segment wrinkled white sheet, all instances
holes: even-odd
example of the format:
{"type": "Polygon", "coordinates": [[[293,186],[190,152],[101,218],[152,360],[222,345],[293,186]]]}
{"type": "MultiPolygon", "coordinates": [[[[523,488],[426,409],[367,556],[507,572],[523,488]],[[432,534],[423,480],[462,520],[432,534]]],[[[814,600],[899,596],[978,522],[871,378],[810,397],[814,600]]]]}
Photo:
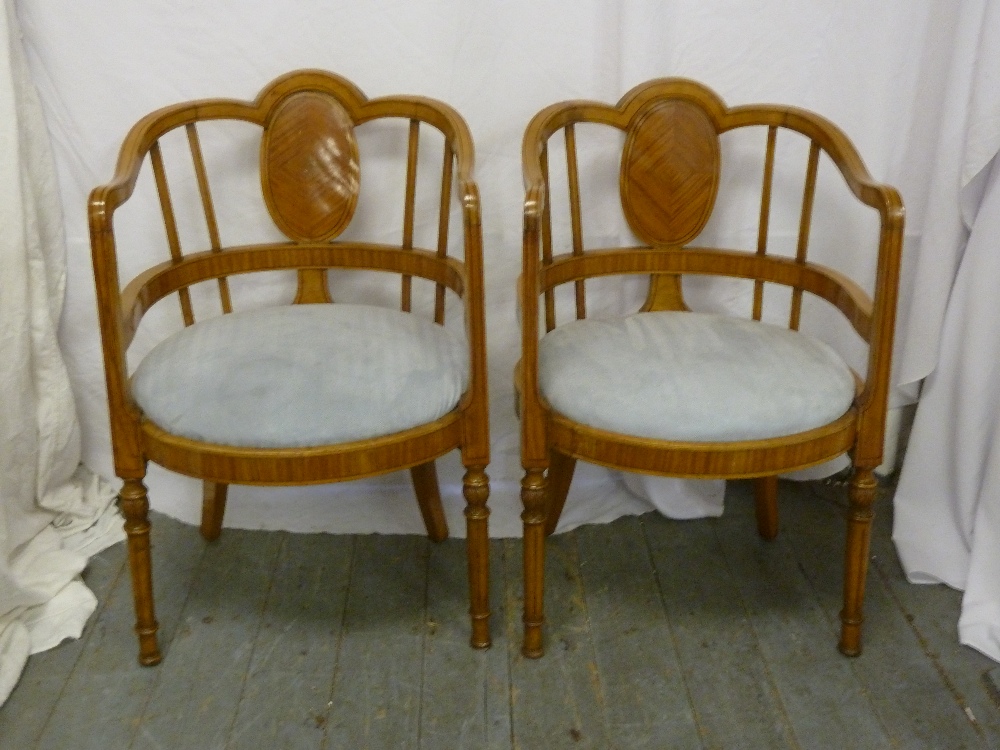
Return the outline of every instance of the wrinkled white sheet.
{"type": "Polygon", "coordinates": [[[939,317],[921,320],[921,330],[911,329],[909,335],[940,342],[920,353],[908,348],[904,364],[913,368],[910,376],[919,376],[924,368],[934,368],[924,383],[907,454],[895,496],[894,541],[907,574],[915,582],[942,582],[965,591],[959,623],[959,640],[1000,661],[1000,436],[1000,334],[1000,299],[995,291],[1000,278],[1000,105],[1000,3],[982,0],[963,4],[960,20],[954,29],[953,62],[948,85],[950,105],[943,113],[925,234],[912,293],[915,307],[927,300],[939,317]]]}
{"type": "Polygon", "coordinates": [[[40,106],[25,63],[16,17],[11,4],[5,3],[0,22],[0,170],[0,433],[0,705],[8,697],[29,655],[52,647],[68,637],[78,637],[97,600],[78,578],[90,555],[125,537],[113,506],[114,490],[80,466],[80,434],[68,375],[59,352],[56,334],[66,282],[62,218],[50,149],[40,106]]]}

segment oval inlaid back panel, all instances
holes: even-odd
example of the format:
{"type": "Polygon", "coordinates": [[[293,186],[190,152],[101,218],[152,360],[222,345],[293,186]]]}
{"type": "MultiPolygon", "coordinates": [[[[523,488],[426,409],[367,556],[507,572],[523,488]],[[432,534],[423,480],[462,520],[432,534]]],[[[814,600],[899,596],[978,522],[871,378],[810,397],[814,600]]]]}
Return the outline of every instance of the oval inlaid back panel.
{"type": "Polygon", "coordinates": [[[288,97],[275,108],[266,127],[261,146],[261,181],[265,201],[275,223],[289,238],[300,241],[320,241],[332,238],[341,232],[351,220],[356,206],[359,186],[359,166],[358,149],[350,116],[333,97],[315,92],[301,92],[288,97]]]}
{"type": "Polygon", "coordinates": [[[627,137],[623,152],[620,176],[621,196],[624,213],[631,228],[641,240],[651,245],[681,245],[696,237],[709,219],[717,194],[720,170],[720,153],[718,137],[713,123],[702,109],[688,102],[675,100],[657,103],[644,113],[627,137]]]}

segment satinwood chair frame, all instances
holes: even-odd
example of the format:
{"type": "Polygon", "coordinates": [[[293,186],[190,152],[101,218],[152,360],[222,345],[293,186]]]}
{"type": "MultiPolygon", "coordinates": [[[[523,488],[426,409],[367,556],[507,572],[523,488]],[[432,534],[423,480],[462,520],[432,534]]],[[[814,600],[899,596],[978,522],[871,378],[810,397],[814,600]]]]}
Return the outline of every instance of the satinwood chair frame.
{"type": "Polygon", "coordinates": [[[488,594],[488,410],[480,199],[473,172],[475,148],[467,125],[457,112],[441,102],[413,95],[369,99],[349,81],[324,71],[303,69],[276,79],[252,102],[217,99],[177,104],[150,114],[133,127],[122,144],[113,180],[92,190],[89,200],[89,220],[109,406],[115,471],[124,482],[121,493],[135,605],[140,663],[151,666],[161,660],[153,601],[149,506],[144,479],[148,461],[205,482],[201,534],[210,541],[220,535],[229,484],[268,485],[307,485],[356,479],[409,469],[429,538],[442,541],[449,534],[438,490],[434,459],[458,448],[464,465],[472,646],[490,646],[488,594]],[[457,406],[438,420],[393,434],[341,444],[261,449],[203,442],[172,434],[143,415],[131,392],[125,354],[145,313],[154,303],[176,292],[186,325],[194,325],[189,286],[217,279],[224,314],[232,309],[227,277],[282,269],[296,269],[299,285],[294,304],[330,303],[327,269],[367,269],[401,275],[401,310],[410,312],[412,278],[427,279],[435,285],[434,322],[444,323],[446,289],[461,298],[469,357],[469,383],[457,406]],[[288,194],[303,185],[280,184],[280,152],[336,139],[341,152],[354,150],[355,162],[345,157],[334,172],[357,167],[353,127],[388,118],[400,118],[409,128],[402,242],[398,245],[336,240],[336,236],[351,217],[358,194],[343,195],[343,187],[358,175],[332,176],[343,184],[306,185],[304,194],[288,200],[288,194]],[[221,242],[197,124],[212,120],[242,121],[263,128],[261,169],[274,171],[265,198],[273,219],[291,240],[227,248],[221,242]],[[139,274],[123,290],[119,282],[114,214],[132,196],[141,167],[148,159],[151,163],[172,258],[139,274]],[[182,252],[159,141],[176,128],[186,131],[209,235],[209,249],[187,254],[182,252]],[[428,125],[444,137],[437,248],[427,250],[414,246],[414,209],[420,128],[428,125]],[[449,257],[448,223],[451,204],[456,198],[460,205],[464,258],[449,257]]]}
{"type": "MultiPolygon", "coordinates": [[[[526,193],[523,208],[523,272],[518,282],[522,315],[522,357],[515,374],[521,423],[524,521],[524,656],[542,656],[545,536],[554,532],[565,502],[577,459],[620,470],[691,478],[754,478],[758,531],[765,538],[774,538],[778,531],[777,476],[849,453],[854,461],[848,506],[840,650],[850,657],[860,653],[863,602],[873,504],[878,483],[873,472],[882,460],[904,214],[898,191],[873,180],[848,137],[827,119],[802,109],[771,105],[728,107],[714,92],[692,80],[656,79],[633,88],[614,106],[582,100],[549,105],[532,119],[524,135],[522,157],[526,193]],[[680,280],[682,274],[725,276],[754,280],[753,319],[760,320],[764,283],[791,286],[789,328],[798,329],[804,290],[831,303],[868,345],[867,370],[857,380],[855,402],[840,418],[813,430],[769,439],[716,443],[655,440],[601,430],[573,420],[551,408],[539,390],[539,332],[556,328],[555,287],[575,284],[576,318],[587,316],[584,280],[614,274],[649,274],[650,287],[643,311],[686,310],[680,280]],[[855,199],[877,211],[880,225],[873,299],[856,283],[835,270],[806,261],[819,155],[823,152],[836,167],[855,199]],[[705,226],[718,186],[719,136],[734,129],[763,125],[767,134],[757,247],[754,252],[685,245],[705,226]],[[591,122],[620,130],[626,135],[620,184],[624,212],[634,232],[648,244],[636,247],[584,248],[575,125],[591,122]],[[767,254],[768,232],[777,131],[790,129],[810,142],[796,254],[794,258],[767,254]],[[637,187],[626,175],[625,162],[645,159],[643,148],[655,153],[660,139],[674,139],[662,149],[689,149],[681,170],[695,163],[716,175],[684,197],[695,204],[689,212],[676,205],[678,198],[654,179],[637,187]],[[564,133],[572,247],[560,254],[553,245],[548,149],[551,136],[564,133]],[[683,130],[707,130],[709,135],[686,146],[683,130]],[[657,202],[671,209],[665,219],[648,206],[657,202]]],[[[667,169],[678,164],[667,154],[667,169]]]]}

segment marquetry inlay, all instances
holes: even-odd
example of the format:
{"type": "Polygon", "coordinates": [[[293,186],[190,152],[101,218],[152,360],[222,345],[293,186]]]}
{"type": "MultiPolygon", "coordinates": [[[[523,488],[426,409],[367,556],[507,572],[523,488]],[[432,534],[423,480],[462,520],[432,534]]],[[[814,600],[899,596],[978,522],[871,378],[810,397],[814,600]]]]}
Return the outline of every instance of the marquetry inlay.
{"type": "Polygon", "coordinates": [[[649,245],[682,245],[697,236],[709,218],[716,197],[719,179],[720,157],[718,138],[713,123],[701,108],[686,101],[672,100],[658,103],[646,111],[627,137],[623,153],[620,176],[622,204],[627,221],[638,237],[649,245]]]}
{"type": "Polygon", "coordinates": [[[351,118],[341,105],[329,95],[306,91],[288,97],[276,107],[266,127],[261,146],[261,181],[266,204],[276,225],[290,238],[299,241],[319,241],[332,238],[341,232],[350,221],[356,205],[359,183],[358,149],[351,118]]]}

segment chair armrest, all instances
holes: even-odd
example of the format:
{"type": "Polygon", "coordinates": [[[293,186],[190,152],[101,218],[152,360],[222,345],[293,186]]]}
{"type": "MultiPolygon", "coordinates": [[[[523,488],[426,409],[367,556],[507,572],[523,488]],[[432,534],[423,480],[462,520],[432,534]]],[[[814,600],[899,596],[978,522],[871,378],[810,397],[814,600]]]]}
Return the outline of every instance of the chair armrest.
{"type": "MultiPolygon", "coordinates": [[[[881,461],[885,414],[887,408],[899,281],[905,212],[900,194],[894,187],[879,183],[872,178],[852,143],[838,127],[818,115],[808,112],[808,118],[815,123],[818,131],[814,136],[840,172],[850,190],[860,202],[875,209],[879,213],[880,227],[876,275],[873,298],[872,330],[864,389],[857,400],[862,435],[873,438],[856,447],[855,460],[865,463],[881,461]]],[[[796,111],[795,117],[806,116],[796,111]]]]}
{"type": "MultiPolygon", "coordinates": [[[[106,372],[110,425],[116,472],[119,477],[142,477],[145,467],[135,463],[135,457],[140,456],[140,438],[137,431],[138,411],[129,393],[124,341],[121,294],[112,223],[114,186],[101,186],[92,191],[89,202],[90,234],[104,367],[106,372]]],[[[132,192],[127,179],[118,188],[125,197],[132,192]]]]}
{"type": "Polygon", "coordinates": [[[880,237],[874,295],[872,332],[864,390],[858,400],[860,435],[870,438],[858,443],[855,452],[855,461],[861,465],[876,465],[881,462],[884,436],[884,424],[891,384],[890,379],[903,238],[904,210],[901,198],[895,188],[878,184],[869,194],[874,200],[866,203],[876,208],[880,215],[880,237]]]}
{"type": "MultiPolygon", "coordinates": [[[[470,356],[470,386],[471,402],[469,408],[474,412],[466,424],[488,425],[488,381],[485,318],[485,299],[480,201],[478,187],[472,178],[470,172],[461,172],[459,182],[463,220],[466,285],[464,296],[465,320],[470,356]]],[[[464,457],[467,462],[481,462],[485,466],[489,461],[490,449],[488,439],[489,432],[487,428],[470,430],[465,436],[466,442],[464,457]]]]}
{"type": "MultiPolygon", "coordinates": [[[[727,117],[735,124],[749,118],[760,124],[776,125],[791,128],[814,140],[834,163],[854,196],[862,203],[876,210],[880,218],[880,235],[873,303],[872,331],[865,388],[858,400],[860,419],[884,422],[888,393],[904,221],[905,213],[900,195],[895,188],[876,182],[871,176],[852,142],[840,128],[822,116],[802,109],[764,105],[733,108],[727,117]]],[[[878,452],[881,456],[881,429],[878,429],[878,452]]],[[[859,452],[866,447],[859,445],[859,452]]]]}
{"type": "Polygon", "coordinates": [[[544,468],[547,462],[544,420],[539,417],[542,409],[538,388],[539,270],[540,229],[542,213],[544,208],[544,186],[540,179],[528,184],[524,204],[523,233],[523,264],[518,293],[520,298],[522,323],[522,348],[519,372],[521,380],[520,399],[522,454],[522,464],[525,469],[544,468]]]}
{"type": "Polygon", "coordinates": [[[876,210],[880,218],[880,233],[868,362],[864,388],[857,401],[861,433],[866,436],[866,442],[857,444],[855,460],[865,464],[877,458],[872,466],[876,465],[881,459],[885,415],[887,406],[904,221],[904,208],[898,191],[893,187],[876,182],[871,176],[854,146],[845,133],[833,123],[820,115],[799,108],[770,105],[750,105],[731,109],[726,116],[726,129],[748,124],[766,125],[790,128],[803,134],[818,144],[836,166],[853,195],[862,203],[876,210]]]}

